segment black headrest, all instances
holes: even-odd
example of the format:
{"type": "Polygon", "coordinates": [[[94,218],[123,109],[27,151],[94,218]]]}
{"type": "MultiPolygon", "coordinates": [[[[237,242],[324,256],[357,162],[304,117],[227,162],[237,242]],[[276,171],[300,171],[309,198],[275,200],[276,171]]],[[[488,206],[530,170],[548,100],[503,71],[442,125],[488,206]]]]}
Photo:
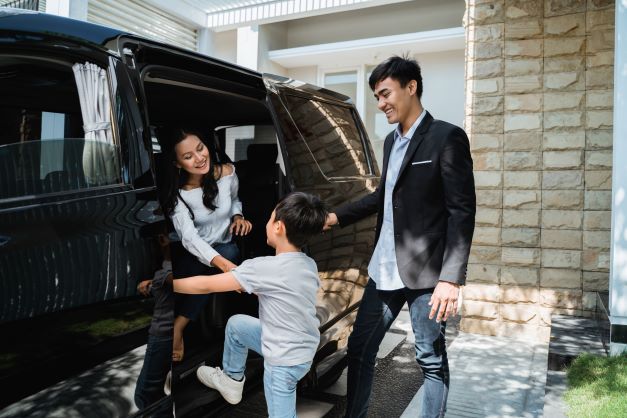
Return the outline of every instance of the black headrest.
{"type": "Polygon", "coordinates": [[[64,184],[68,182],[69,178],[67,171],[60,170],[58,171],[52,171],[46,174],[46,175],[44,179],[44,183],[55,184],[64,184]]]}
{"type": "Polygon", "coordinates": [[[247,158],[251,163],[255,163],[274,164],[277,159],[278,153],[277,144],[250,144],[247,149],[247,158]]]}

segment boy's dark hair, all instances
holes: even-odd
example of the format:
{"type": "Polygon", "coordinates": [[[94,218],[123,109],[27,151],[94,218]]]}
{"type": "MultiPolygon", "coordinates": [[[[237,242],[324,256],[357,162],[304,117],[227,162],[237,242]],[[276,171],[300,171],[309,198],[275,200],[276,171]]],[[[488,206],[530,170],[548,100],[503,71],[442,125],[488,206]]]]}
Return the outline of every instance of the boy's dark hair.
{"type": "Polygon", "coordinates": [[[398,56],[392,56],[378,65],[372,72],[369,78],[369,83],[371,90],[374,90],[377,83],[389,77],[399,82],[400,86],[404,87],[412,80],[416,80],[417,84],[417,88],[416,93],[419,100],[422,96],[423,90],[421,71],[420,67],[416,60],[411,59],[407,56],[402,57],[398,56]]]}
{"type": "Polygon", "coordinates": [[[275,221],[281,220],[285,226],[288,241],[293,245],[300,248],[307,244],[308,240],[313,236],[322,232],[328,212],[325,204],[317,197],[308,193],[298,192],[293,192],[282,199],[275,208],[275,221]]]}

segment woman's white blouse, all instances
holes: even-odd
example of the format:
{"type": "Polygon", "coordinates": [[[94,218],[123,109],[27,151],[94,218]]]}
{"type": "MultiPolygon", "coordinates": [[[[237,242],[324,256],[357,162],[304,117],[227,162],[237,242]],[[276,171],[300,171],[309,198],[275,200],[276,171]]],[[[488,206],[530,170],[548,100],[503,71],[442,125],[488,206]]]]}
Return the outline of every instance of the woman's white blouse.
{"type": "Polygon", "coordinates": [[[231,224],[231,220],[234,215],[242,214],[242,205],[238,197],[239,182],[233,166],[231,166],[233,170],[231,174],[223,176],[217,181],[218,193],[214,201],[217,208],[213,211],[203,205],[202,198],[202,188],[200,187],[189,190],[180,189],[180,194],[195,215],[193,221],[186,205],[179,198],[172,216],[173,225],[185,249],[195,256],[205,265],[211,265],[211,260],[219,254],[211,245],[230,242],[232,238],[229,228],[231,224]]]}

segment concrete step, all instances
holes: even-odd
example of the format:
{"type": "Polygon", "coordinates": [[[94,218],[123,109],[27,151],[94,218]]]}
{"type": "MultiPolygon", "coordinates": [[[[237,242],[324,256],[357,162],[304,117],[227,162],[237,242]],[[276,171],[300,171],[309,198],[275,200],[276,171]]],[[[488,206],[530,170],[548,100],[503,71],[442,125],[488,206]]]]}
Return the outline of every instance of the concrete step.
{"type": "Polygon", "coordinates": [[[544,402],[544,417],[559,418],[566,418],[567,407],[564,401],[564,394],[567,389],[567,378],[565,370],[579,354],[586,353],[602,356],[607,355],[602,340],[602,329],[597,319],[559,315],[553,315],[551,319],[551,333],[548,356],[548,362],[544,402]]]}
{"type": "Polygon", "coordinates": [[[568,367],[574,358],[580,354],[586,352],[595,355],[607,355],[602,343],[599,326],[596,320],[591,318],[576,317],[560,315],[553,315],[551,321],[551,336],[549,345],[548,366],[548,370],[561,371],[568,367]]]}

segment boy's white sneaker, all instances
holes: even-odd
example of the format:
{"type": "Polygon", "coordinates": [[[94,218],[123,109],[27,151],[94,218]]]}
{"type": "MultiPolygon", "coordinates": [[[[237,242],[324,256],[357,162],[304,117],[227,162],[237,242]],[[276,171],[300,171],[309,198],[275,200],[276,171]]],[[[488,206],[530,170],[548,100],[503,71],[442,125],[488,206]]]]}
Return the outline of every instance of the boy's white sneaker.
{"type": "Polygon", "coordinates": [[[218,367],[200,366],[196,373],[199,380],[204,385],[217,390],[228,403],[235,404],[241,402],[245,376],[242,381],[236,381],[227,375],[218,367]]]}

